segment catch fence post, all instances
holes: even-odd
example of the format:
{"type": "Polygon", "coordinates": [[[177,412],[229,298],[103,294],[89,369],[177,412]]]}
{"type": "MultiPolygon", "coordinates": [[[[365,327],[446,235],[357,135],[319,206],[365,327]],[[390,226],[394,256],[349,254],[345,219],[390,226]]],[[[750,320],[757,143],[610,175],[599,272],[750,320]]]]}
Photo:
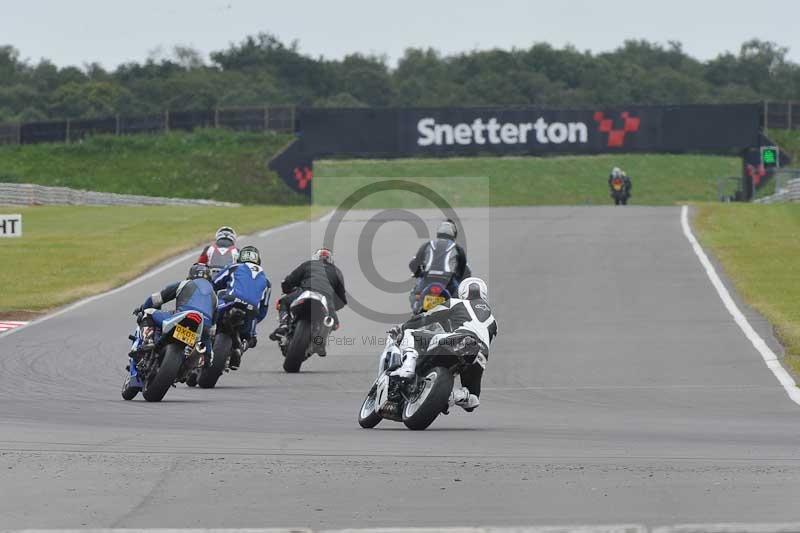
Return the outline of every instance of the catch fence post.
{"type": "Polygon", "coordinates": [[[70,143],[71,125],[71,121],[69,118],[67,121],[66,119],[65,139],[65,143],[70,143]]]}
{"type": "Polygon", "coordinates": [[[269,131],[269,108],[268,106],[264,106],[264,127],[263,131],[269,131]]]}
{"type": "Polygon", "coordinates": [[[120,136],[121,133],[120,128],[120,117],[118,113],[115,117],[115,132],[116,136],[120,136]]]}
{"type": "Polygon", "coordinates": [[[164,120],[164,129],[165,133],[170,131],[169,124],[169,109],[167,109],[166,111],[165,109],[164,120]]]}
{"type": "Polygon", "coordinates": [[[219,108],[217,107],[215,107],[214,112],[214,126],[215,128],[219,128],[219,108]]]}
{"type": "Polygon", "coordinates": [[[792,129],[792,104],[791,100],[787,102],[787,129],[790,130],[792,129]]]}
{"type": "Polygon", "coordinates": [[[764,130],[767,130],[769,121],[768,114],[769,109],[768,108],[768,101],[765,100],[763,104],[764,108],[763,112],[764,120],[764,130]]]}

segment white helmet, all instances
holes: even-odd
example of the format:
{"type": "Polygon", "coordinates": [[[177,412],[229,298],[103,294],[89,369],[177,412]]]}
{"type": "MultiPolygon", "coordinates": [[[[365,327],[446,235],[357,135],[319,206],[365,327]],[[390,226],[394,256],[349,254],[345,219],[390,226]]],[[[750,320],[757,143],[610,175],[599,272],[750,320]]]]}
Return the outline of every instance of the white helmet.
{"type": "Polygon", "coordinates": [[[447,219],[440,224],[437,230],[436,234],[438,238],[444,238],[448,239],[455,240],[457,236],[457,227],[455,223],[451,219],[447,219]]]}
{"type": "Polygon", "coordinates": [[[236,233],[232,227],[223,226],[219,228],[216,232],[215,236],[215,240],[219,241],[219,240],[223,239],[230,240],[231,244],[235,244],[237,237],[236,233]]]}
{"type": "Polygon", "coordinates": [[[615,178],[624,175],[624,174],[619,167],[613,167],[612,171],[611,172],[611,176],[615,178]]]}
{"type": "Polygon", "coordinates": [[[488,289],[486,284],[482,279],[475,277],[470,277],[462,280],[458,287],[458,298],[466,300],[470,300],[479,298],[484,300],[488,300],[488,289]]]}

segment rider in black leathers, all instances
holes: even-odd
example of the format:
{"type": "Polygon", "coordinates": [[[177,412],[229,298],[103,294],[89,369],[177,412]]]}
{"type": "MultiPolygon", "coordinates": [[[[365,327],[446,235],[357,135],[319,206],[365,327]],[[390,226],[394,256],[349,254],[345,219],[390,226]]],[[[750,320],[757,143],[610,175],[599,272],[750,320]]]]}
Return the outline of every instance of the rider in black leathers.
{"type": "Polygon", "coordinates": [[[288,330],[289,318],[289,310],[292,302],[305,290],[310,290],[320,293],[326,297],[334,322],[334,329],[338,328],[339,320],[336,312],[345,306],[347,302],[343,276],[339,268],[334,265],[332,253],[328,249],[322,248],[314,253],[311,260],[306,261],[293,270],[281,283],[281,287],[284,294],[278,302],[279,318],[279,327],[268,337],[272,340],[282,342],[285,338],[288,330]]]}
{"type": "Polygon", "coordinates": [[[436,239],[428,241],[420,246],[419,250],[409,263],[409,269],[418,280],[415,292],[419,290],[426,272],[431,270],[445,272],[453,272],[448,288],[449,294],[455,294],[459,284],[463,279],[471,276],[471,271],[468,264],[465,249],[456,243],[457,227],[453,220],[447,219],[440,224],[437,230],[436,239]],[[451,271],[451,263],[454,263],[454,267],[451,271]]]}

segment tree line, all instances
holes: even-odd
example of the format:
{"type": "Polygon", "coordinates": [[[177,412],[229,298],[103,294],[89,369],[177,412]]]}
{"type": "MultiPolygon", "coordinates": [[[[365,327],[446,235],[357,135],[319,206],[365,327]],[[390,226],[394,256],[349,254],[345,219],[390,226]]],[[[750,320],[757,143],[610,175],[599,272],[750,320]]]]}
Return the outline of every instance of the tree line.
{"type": "Polygon", "coordinates": [[[95,63],[60,68],[44,58],[35,63],[23,58],[14,46],[0,46],[0,122],[154,114],[169,110],[207,109],[217,107],[254,106],[290,104],[327,107],[396,106],[544,105],[578,107],[602,105],[718,103],[800,100],[800,65],[787,59],[787,49],[775,43],[756,39],[744,42],[737,53],[725,52],[706,62],[689,56],[678,41],[664,45],[644,40],[628,40],[611,52],[595,53],[537,43],[526,49],[477,50],[446,56],[431,48],[409,48],[394,66],[384,57],[356,53],[336,60],[302,54],[296,41],[288,44],[264,32],[206,56],[191,48],[179,46],[166,53],[152,54],[146,61],[125,63],[110,71],[95,63]]]}

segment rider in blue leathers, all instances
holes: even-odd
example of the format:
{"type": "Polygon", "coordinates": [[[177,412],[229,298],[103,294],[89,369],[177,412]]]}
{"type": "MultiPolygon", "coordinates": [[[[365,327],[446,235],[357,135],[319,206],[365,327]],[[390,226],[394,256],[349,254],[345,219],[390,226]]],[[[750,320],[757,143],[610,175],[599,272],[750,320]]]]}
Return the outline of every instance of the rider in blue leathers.
{"type": "Polygon", "coordinates": [[[256,309],[256,313],[242,325],[240,335],[243,345],[232,350],[230,362],[230,368],[235,370],[239,367],[244,349],[255,347],[257,342],[256,327],[267,315],[271,289],[271,285],[261,265],[260,252],[254,246],[246,246],[241,249],[236,263],[223,270],[213,281],[214,289],[218,291],[219,303],[218,313],[222,313],[226,307],[232,305],[237,299],[251,305],[256,309]]]}
{"type": "MultiPolygon", "coordinates": [[[[195,311],[201,314],[206,325],[203,329],[201,340],[202,345],[207,349],[211,350],[210,336],[216,316],[217,296],[212,285],[209,280],[210,271],[207,265],[196,263],[190,269],[187,279],[170,284],[161,291],[154,293],[145,300],[143,304],[134,310],[134,314],[140,317],[139,322],[147,317],[151,320],[153,325],[160,330],[164,321],[168,319],[177,312],[195,311]],[[161,311],[162,304],[175,300],[175,311],[161,311]]],[[[135,352],[139,345],[134,345],[131,352],[135,352]]],[[[143,339],[145,344],[151,341],[151,339],[143,339]]]]}

